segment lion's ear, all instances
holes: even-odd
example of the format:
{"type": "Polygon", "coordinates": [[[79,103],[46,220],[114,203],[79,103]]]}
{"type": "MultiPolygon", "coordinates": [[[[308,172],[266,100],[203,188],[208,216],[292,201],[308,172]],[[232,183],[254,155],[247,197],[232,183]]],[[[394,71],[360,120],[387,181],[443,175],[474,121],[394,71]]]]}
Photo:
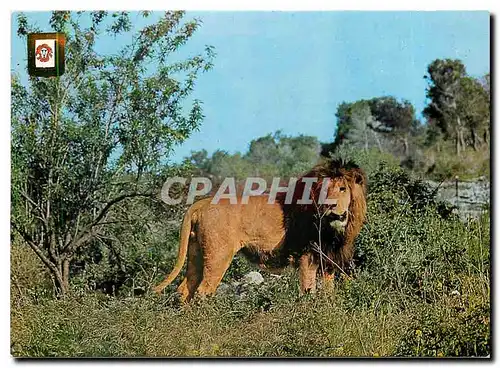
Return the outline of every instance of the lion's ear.
{"type": "Polygon", "coordinates": [[[354,179],[354,183],[359,185],[364,186],[366,185],[366,176],[363,170],[359,168],[354,168],[350,170],[354,179]]]}

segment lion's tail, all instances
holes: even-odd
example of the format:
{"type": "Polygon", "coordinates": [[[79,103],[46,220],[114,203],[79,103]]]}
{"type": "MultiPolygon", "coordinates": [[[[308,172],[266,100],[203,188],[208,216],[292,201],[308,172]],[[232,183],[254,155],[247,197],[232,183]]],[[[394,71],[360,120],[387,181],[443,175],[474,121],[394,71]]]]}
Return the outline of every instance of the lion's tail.
{"type": "Polygon", "coordinates": [[[179,247],[177,260],[173,270],[160,284],[153,288],[153,291],[159,294],[177,277],[181,270],[183,266],[186,259],[191,232],[193,207],[191,207],[186,213],[184,217],[181,229],[180,238],[180,243],[179,247]]]}

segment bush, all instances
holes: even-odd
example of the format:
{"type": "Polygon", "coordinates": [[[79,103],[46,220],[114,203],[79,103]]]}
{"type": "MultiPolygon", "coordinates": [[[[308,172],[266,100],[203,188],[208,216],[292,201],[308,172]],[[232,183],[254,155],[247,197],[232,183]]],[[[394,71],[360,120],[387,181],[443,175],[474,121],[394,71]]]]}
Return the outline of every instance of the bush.
{"type": "Polygon", "coordinates": [[[490,177],[490,157],[491,155],[489,147],[485,146],[476,151],[470,148],[465,152],[460,155],[456,155],[453,142],[441,142],[441,148],[438,150],[433,147],[421,152],[412,169],[416,173],[438,181],[454,178],[457,174],[462,179],[470,179],[482,176],[490,177]]]}
{"type": "Polygon", "coordinates": [[[351,160],[357,163],[364,170],[368,177],[370,177],[378,171],[381,164],[388,168],[393,169],[399,167],[399,160],[393,155],[389,153],[381,151],[375,148],[371,148],[365,151],[345,144],[342,144],[335,152],[332,156],[341,158],[347,161],[351,160]]]}
{"type": "Polygon", "coordinates": [[[112,213],[108,230],[105,235],[98,238],[92,245],[80,252],[72,266],[72,277],[71,281],[74,291],[81,293],[98,290],[107,294],[128,296],[141,295],[150,290],[153,285],[173,268],[178,251],[180,219],[182,212],[170,214],[171,208],[164,209],[161,203],[148,200],[130,200],[112,213]]]}
{"type": "Polygon", "coordinates": [[[444,299],[441,303],[422,306],[418,307],[416,317],[408,329],[396,350],[396,355],[405,356],[486,356],[490,355],[490,325],[489,280],[474,277],[469,280],[468,290],[463,284],[460,288],[461,292],[457,291],[444,299]]]}
{"type": "Polygon", "coordinates": [[[36,302],[50,298],[54,295],[53,284],[50,275],[45,266],[32,250],[27,245],[20,242],[14,241],[10,248],[11,270],[11,302],[24,303],[36,302]]]}

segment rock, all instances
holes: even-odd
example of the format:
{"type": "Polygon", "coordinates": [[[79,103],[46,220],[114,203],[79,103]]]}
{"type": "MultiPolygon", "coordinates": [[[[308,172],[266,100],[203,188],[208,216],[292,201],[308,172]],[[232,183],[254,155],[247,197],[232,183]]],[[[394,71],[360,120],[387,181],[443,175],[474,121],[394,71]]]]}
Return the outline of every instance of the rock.
{"type": "Polygon", "coordinates": [[[220,283],[217,289],[217,293],[222,294],[229,292],[231,288],[229,285],[224,283],[220,283]]]}
{"type": "Polygon", "coordinates": [[[490,205],[490,183],[485,177],[481,177],[471,181],[458,181],[458,194],[457,191],[456,182],[453,180],[440,183],[428,180],[427,183],[431,185],[432,188],[437,188],[437,199],[440,200],[445,201],[457,207],[457,212],[461,218],[465,219],[469,217],[479,217],[485,207],[490,205]]]}
{"type": "Polygon", "coordinates": [[[253,271],[245,275],[242,279],[243,283],[247,284],[251,284],[258,285],[265,281],[263,277],[259,272],[253,271]]]}

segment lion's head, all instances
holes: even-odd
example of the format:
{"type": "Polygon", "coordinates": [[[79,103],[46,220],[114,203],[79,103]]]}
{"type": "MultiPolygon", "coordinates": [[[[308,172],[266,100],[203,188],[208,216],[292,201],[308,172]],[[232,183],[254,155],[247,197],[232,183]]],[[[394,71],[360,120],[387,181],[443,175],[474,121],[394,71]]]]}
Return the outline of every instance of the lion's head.
{"type": "Polygon", "coordinates": [[[351,219],[355,220],[355,216],[364,218],[364,213],[363,208],[359,208],[359,203],[365,203],[366,185],[366,177],[363,171],[355,164],[351,161],[347,162],[340,160],[329,160],[316,166],[309,172],[303,176],[298,180],[296,192],[296,204],[301,205],[301,210],[314,211],[333,228],[339,231],[344,231],[351,219]],[[305,202],[306,195],[309,195],[311,199],[310,203],[305,202]],[[308,193],[301,198],[303,192],[308,193]]]}

